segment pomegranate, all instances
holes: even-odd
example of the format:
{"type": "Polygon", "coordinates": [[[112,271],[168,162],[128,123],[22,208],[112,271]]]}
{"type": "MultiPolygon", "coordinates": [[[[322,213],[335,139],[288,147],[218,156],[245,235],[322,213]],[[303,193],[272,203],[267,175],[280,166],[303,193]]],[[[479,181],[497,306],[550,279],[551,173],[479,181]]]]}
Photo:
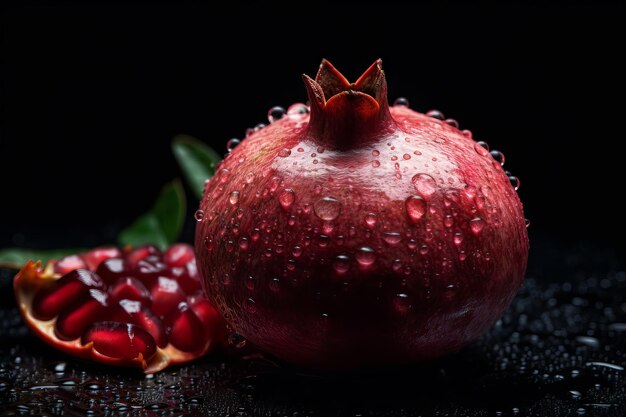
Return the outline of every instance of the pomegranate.
{"type": "Polygon", "coordinates": [[[139,367],[147,373],[157,372],[169,365],[186,362],[205,354],[216,343],[224,339],[226,334],[224,323],[202,292],[192,246],[185,244],[174,244],[163,253],[154,245],[122,250],[112,247],[100,248],[54,261],[42,268],[40,263],[28,262],[14,279],[14,287],[20,310],[27,324],[36,335],[49,344],[69,354],[111,365],[139,367]]]}
{"type": "Polygon", "coordinates": [[[323,61],[315,79],[303,76],[311,107],[296,103],[286,113],[277,107],[269,111],[270,124],[250,130],[244,141],[229,141],[231,151],[207,183],[197,216],[196,251],[198,265],[209,300],[238,334],[272,355],[299,366],[324,369],[351,368],[405,363],[437,357],[457,350],[483,333],[502,315],[522,283],[528,256],[528,238],[522,206],[516,192],[519,180],[503,170],[504,155],[473,139],[470,130],[460,130],[457,122],[434,110],[424,114],[411,110],[403,98],[388,106],[386,79],[379,59],[352,84],[327,61],[323,61]]]}

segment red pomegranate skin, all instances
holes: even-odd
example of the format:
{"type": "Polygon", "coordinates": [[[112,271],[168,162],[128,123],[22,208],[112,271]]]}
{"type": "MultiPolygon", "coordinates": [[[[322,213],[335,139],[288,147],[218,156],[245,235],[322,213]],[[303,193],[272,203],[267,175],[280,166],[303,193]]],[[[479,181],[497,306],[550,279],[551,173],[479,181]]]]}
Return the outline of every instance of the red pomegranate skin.
{"type": "Polygon", "coordinates": [[[207,182],[196,232],[197,261],[209,299],[235,331],[271,355],[299,366],[321,369],[345,369],[409,363],[438,357],[460,349],[489,329],[502,315],[524,280],[529,244],[521,202],[500,164],[464,130],[400,105],[388,106],[385,77],[379,59],[354,83],[350,83],[327,61],[323,61],[315,80],[304,77],[309,94],[310,113],[289,112],[286,116],[249,135],[218,167],[216,175],[207,182]]]}

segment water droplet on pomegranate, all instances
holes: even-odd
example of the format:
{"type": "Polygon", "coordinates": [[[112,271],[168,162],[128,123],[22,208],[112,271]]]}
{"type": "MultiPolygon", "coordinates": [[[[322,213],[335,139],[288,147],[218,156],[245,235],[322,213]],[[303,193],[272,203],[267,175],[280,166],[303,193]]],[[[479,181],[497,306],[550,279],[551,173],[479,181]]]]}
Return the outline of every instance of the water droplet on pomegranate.
{"type": "Polygon", "coordinates": [[[314,205],[314,212],[318,218],[327,221],[331,221],[335,219],[339,216],[341,209],[341,203],[336,199],[332,197],[324,197],[316,202],[314,205]]]}
{"type": "Polygon", "coordinates": [[[445,118],[444,114],[441,112],[437,110],[431,110],[427,112],[426,115],[432,118],[434,118],[440,120],[444,120],[445,118]]]}
{"type": "Polygon", "coordinates": [[[377,221],[377,217],[375,213],[367,213],[365,216],[364,220],[367,227],[372,228],[376,225],[377,221]]]}
{"type": "Polygon", "coordinates": [[[276,292],[280,291],[280,280],[277,278],[272,278],[269,282],[269,284],[268,285],[271,291],[276,292]]]}
{"type": "Polygon", "coordinates": [[[377,168],[381,166],[380,161],[376,160],[373,160],[371,164],[372,164],[372,167],[377,168]]]}
{"type": "Polygon", "coordinates": [[[529,219],[525,219],[525,225],[527,229],[530,225],[530,221],[529,219]]]}
{"type": "Polygon", "coordinates": [[[427,205],[425,200],[420,196],[412,196],[407,198],[405,202],[405,208],[407,213],[411,220],[415,222],[419,221],[425,214],[427,210],[427,205]]]}
{"type": "Polygon", "coordinates": [[[463,239],[463,235],[459,232],[458,232],[454,234],[453,240],[454,244],[458,246],[462,243],[463,239]]]}
{"type": "Polygon", "coordinates": [[[266,124],[262,123],[258,123],[258,124],[254,126],[254,131],[258,131],[264,128],[265,126],[266,128],[266,124]]]}
{"type": "Polygon", "coordinates": [[[467,129],[463,129],[461,133],[466,137],[470,139],[472,139],[473,135],[471,131],[467,129]]]}
{"type": "Polygon", "coordinates": [[[249,246],[249,242],[247,238],[245,237],[241,237],[239,241],[239,247],[243,250],[247,250],[249,246]]]}
{"type": "Polygon", "coordinates": [[[383,234],[383,238],[386,243],[393,246],[394,245],[398,244],[402,240],[402,236],[401,233],[395,232],[386,232],[383,234]]]}
{"type": "Polygon", "coordinates": [[[299,245],[295,245],[292,249],[292,254],[294,257],[298,257],[302,255],[303,247],[299,245]]]}
{"type": "Polygon", "coordinates": [[[409,100],[403,97],[398,97],[400,98],[395,99],[393,104],[394,106],[409,107],[409,100]]]}
{"type": "Polygon", "coordinates": [[[230,193],[229,200],[230,204],[234,205],[238,203],[239,201],[240,195],[239,191],[234,191],[230,193]]]}
{"type": "Polygon", "coordinates": [[[435,193],[437,186],[435,179],[431,176],[427,174],[423,173],[419,173],[412,177],[412,182],[416,190],[424,197],[428,197],[435,193]]]}
{"type": "Polygon", "coordinates": [[[291,150],[286,148],[283,148],[285,149],[281,149],[278,153],[278,156],[283,158],[287,157],[291,155],[291,150]]]}
{"type": "Polygon", "coordinates": [[[296,103],[291,105],[288,109],[287,114],[292,120],[296,121],[300,121],[304,120],[309,112],[309,108],[305,104],[301,103],[296,103]]]}
{"type": "Polygon", "coordinates": [[[285,116],[286,112],[286,111],[283,107],[277,106],[273,106],[268,112],[268,120],[271,124],[285,116]]]}
{"type": "Polygon", "coordinates": [[[426,245],[422,245],[419,250],[420,254],[425,255],[428,253],[429,249],[430,248],[426,245]]]}
{"type": "Polygon", "coordinates": [[[407,153],[406,153],[403,155],[403,159],[406,160],[412,159],[411,158],[411,156],[407,153]]]}
{"type": "Polygon", "coordinates": [[[405,314],[409,312],[412,307],[410,299],[407,293],[400,293],[396,294],[393,300],[393,306],[396,311],[401,314],[405,314]]]}
{"type": "Polygon", "coordinates": [[[333,267],[336,272],[340,274],[346,273],[349,270],[350,266],[350,258],[346,255],[337,255],[333,263],[333,267]]]}
{"type": "Polygon", "coordinates": [[[516,191],[519,189],[520,185],[520,180],[515,176],[510,175],[508,178],[511,184],[516,191]]]}
{"type": "Polygon", "coordinates": [[[374,262],[376,257],[374,249],[367,247],[362,247],[357,250],[355,257],[358,263],[362,266],[371,266],[374,262]]]}
{"type": "Polygon", "coordinates": [[[230,171],[228,169],[224,168],[220,170],[218,176],[220,180],[220,182],[225,183],[228,179],[230,175],[230,171]]]}
{"type": "Polygon", "coordinates": [[[228,339],[229,344],[230,344],[236,348],[242,348],[246,345],[246,341],[247,342],[245,338],[239,334],[235,332],[233,332],[229,334],[228,339]]]}
{"type": "Polygon", "coordinates": [[[477,142],[474,144],[474,148],[477,153],[482,156],[487,156],[489,153],[488,148],[486,148],[480,144],[484,144],[484,142],[477,142]]]}
{"type": "Polygon", "coordinates": [[[490,154],[496,162],[498,162],[501,166],[504,165],[505,161],[505,158],[503,153],[497,150],[493,150],[489,152],[490,154]]]}
{"type": "Polygon", "coordinates": [[[232,138],[227,141],[226,148],[228,152],[231,152],[234,148],[240,144],[240,140],[237,138],[232,138]]]}
{"type": "Polygon", "coordinates": [[[284,209],[288,209],[293,203],[295,200],[295,192],[291,189],[285,189],[279,196],[279,201],[281,205],[284,209]]]}
{"type": "Polygon", "coordinates": [[[244,307],[248,313],[253,314],[257,312],[257,308],[256,303],[253,298],[248,298],[248,299],[244,301],[244,307]]]}
{"type": "Polygon", "coordinates": [[[453,127],[458,129],[459,128],[459,124],[457,120],[450,118],[444,120],[445,123],[453,127]]]}
{"type": "Polygon", "coordinates": [[[194,213],[194,217],[196,221],[201,222],[204,218],[204,211],[200,209],[194,213]]]}
{"type": "Polygon", "coordinates": [[[480,218],[479,217],[472,219],[470,222],[470,228],[472,232],[476,235],[480,234],[484,227],[484,221],[480,218]]]}

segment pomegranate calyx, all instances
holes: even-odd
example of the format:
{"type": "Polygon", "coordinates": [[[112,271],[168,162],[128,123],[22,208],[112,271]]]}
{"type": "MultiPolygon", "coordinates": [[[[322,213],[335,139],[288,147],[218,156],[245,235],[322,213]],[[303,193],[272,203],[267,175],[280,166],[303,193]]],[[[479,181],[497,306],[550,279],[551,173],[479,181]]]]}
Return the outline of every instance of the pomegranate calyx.
{"type": "Polygon", "coordinates": [[[393,122],[391,117],[387,100],[387,87],[384,73],[382,69],[382,60],[378,59],[366,70],[356,82],[350,83],[328,60],[323,60],[314,80],[305,74],[303,78],[309,98],[311,109],[310,121],[308,126],[310,138],[314,141],[326,146],[337,149],[347,149],[369,143],[376,137],[378,132],[393,122]]]}

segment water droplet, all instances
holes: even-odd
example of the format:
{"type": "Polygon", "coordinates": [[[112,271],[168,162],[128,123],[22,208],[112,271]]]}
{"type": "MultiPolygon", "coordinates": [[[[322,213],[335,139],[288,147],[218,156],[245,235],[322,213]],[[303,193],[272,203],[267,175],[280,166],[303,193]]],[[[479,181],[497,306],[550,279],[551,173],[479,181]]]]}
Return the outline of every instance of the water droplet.
{"type": "Polygon", "coordinates": [[[230,204],[234,205],[238,203],[239,201],[240,195],[239,191],[234,191],[230,193],[229,200],[230,204]]]}
{"type": "Polygon", "coordinates": [[[230,175],[230,171],[228,169],[224,168],[222,169],[221,169],[218,176],[220,180],[220,182],[225,183],[228,179],[230,175]]]}
{"type": "Polygon", "coordinates": [[[300,121],[304,120],[309,112],[309,108],[305,104],[301,103],[296,103],[291,105],[288,109],[287,114],[292,120],[296,121],[300,121]]]}
{"type": "Polygon", "coordinates": [[[406,153],[403,155],[403,159],[406,160],[412,159],[411,158],[411,156],[407,153],[406,153]]]}
{"type": "Polygon", "coordinates": [[[427,210],[427,206],[426,202],[422,197],[418,196],[412,196],[407,198],[405,202],[405,206],[408,216],[415,222],[419,221],[425,214],[427,210]]]}
{"type": "Polygon", "coordinates": [[[484,142],[477,142],[474,144],[474,148],[477,153],[482,156],[486,156],[489,154],[488,147],[484,147],[483,144],[486,145],[486,143],[484,142]]]}
{"type": "Polygon", "coordinates": [[[569,393],[572,399],[577,400],[581,398],[582,396],[582,394],[578,391],[574,390],[570,390],[569,393]]]}
{"type": "Polygon", "coordinates": [[[228,152],[231,152],[235,147],[239,145],[241,141],[237,138],[232,138],[228,140],[226,146],[228,152]]]}
{"type": "Polygon", "coordinates": [[[324,197],[316,202],[314,205],[314,212],[316,216],[323,220],[327,221],[331,221],[335,219],[339,216],[341,209],[341,203],[336,199],[332,197],[324,197]]]}
{"type": "Polygon", "coordinates": [[[266,124],[262,123],[260,123],[254,126],[254,131],[258,131],[264,128],[265,126],[266,128],[266,124]]]}
{"type": "Polygon", "coordinates": [[[291,150],[286,148],[283,148],[285,149],[281,149],[278,153],[278,156],[283,158],[287,157],[291,155],[291,150]]]}
{"type": "Polygon", "coordinates": [[[577,415],[581,416],[586,414],[586,409],[581,407],[576,410],[577,415]]]}
{"type": "Polygon", "coordinates": [[[466,137],[470,139],[472,139],[473,135],[471,131],[467,129],[463,129],[461,133],[466,137]]]}
{"type": "Polygon", "coordinates": [[[458,246],[462,243],[463,239],[463,235],[459,232],[458,232],[454,234],[453,241],[456,246],[458,246]]]}
{"type": "Polygon", "coordinates": [[[337,255],[333,263],[333,267],[336,272],[340,274],[346,273],[349,270],[350,266],[350,258],[346,255],[337,255]]]}
{"type": "Polygon", "coordinates": [[[276,292],[280,291],[280,282],[279,278],[273,278],[269,281],[268,285],[271,291],[276,292]]]}
{"type": "Polygon", "coordinates": [[[257,308],[256,303],[253,298],[248,298],[248,299],[244,301],[244,306],[247,312],[251,314],[253,314],[257,312],[257,308]]]}
{"type": "Polygon", "coordinates": [[[412,182],[416,190],[424,197],[428,197],[435,193],[437,186],[435,179],[431,176],[427,174],[423,173],[419,173],[412,177],[412,182]]]}
{"type": "Polygon", "coordinates": [[[459,127],[459,123],[455,119],[449,118],[444,120],[445,123],[453,127],[458,129],[459,127]]]}
{"type": "Polygon", "coordinates": [[[529,219],[525,219],[525,226],[527,229],[530,225],[530,221],[529,219]]]}
{"type": "Polygon", "coordinates": [[[408,313],[411,310],[412,306],[409,296],[405,293],[396,294],[393,300],[393,306],[395,310],[399,313],[404,314],[408,313]]]}
{"type": "Polygon", "coordinates": [[[501,166],[504,165],[505,161],[505,157],[503,153],[497,150],[493,150],[489,152],[490,154],[496,162],[498,162],[501,166]]]}
{"type": "Polygon", "coordinates": [[[285,116],[286,112],[286,111],[283,107],[277,106],[273,106],[268,112],[268,120],[271,124],[285,116]]]}
{"type": "Polygon", "coordinates": [[[243,348],[246,344],[246,339],[242,336],[235,332],[233,332],[229,334],[228,339],[229,344],[233,345],[236,348],[243,348]]]}
{"type": "Polygon", "coordinates": [[[443,120],[445,119],[445,117],[443,113],[437,110],[431,110],[427,112],[426,115],[432,118],[443,120]]]}
{"type": "Polygon", "coordinates": [[[419,250],[420,254],[425,255],[428,253],[429,249],[430,248],[426,245],[422,245],[419,250]]]}
{"type": "Polygon", "coordinates": [[[380,152],[377,150],[376,149],[372,150],[372,154],[375,158],[376,157],[380,155],[380,152]]]}
{"type": "Polygon", "coordinates": [[[294,257],[298,257],[301,256],[303,250],[301,245],[295,245],[292,249],[292,254],[294,257]]]}
{"type": "Polygon", "coordinates": [[[281,205],[284,209],[288,209],[293,203],[295,200],[295,192],[291,189],[285,189],[279,196],[279,201],[281,205]]]}
{"type": "Polygon", "coordinates": [[[480,218],[479,217],[472,219],[470,222],[470,228],[472,232],[476,235],[480,234],[484,226],[484,221],[480,218]]]}
{"type": "Polygon", "coordinates": [[[579,343],[585,345],[592,348],[599,348],[600,346],[600,342],[597,338],[593,337],[585,336],[578,336],[574,339],[579,343]]]}
{"type": "Polygon", "coordinates": [[[372,163],[371,163],[374,168],[377,168],[381,166],[380,161],[377,160],[373,160],[372,163]]]}
{"type": "Polygon", "coordinates": [[[419,151],[417,150],[413,152],[416,156],[419,156],[423,154],[419,151]]]}
{"type": "Polygon", "coordinates": [[[204,218],[204,211],[200,209],[194,213],[194,218],[197,220],[195,221],[201,222],[204,218]]]}
{"type": "Polygon", "coordinates": [[[409,100],[403,97],[400,97],[396,99],[395,100],[393,104],[394,106],[409,107],[409,100]]]}
{"type": "Polygon", "coordinates": [[[367,227],[372,228],[376,225],[377,221],[377,217],[375,213],[368,213],[367,215],[366,213],[364,220],[367,227]]]}
{"type": "Polygon", "coordinates": [[[362,266],[369,266],[373,264],[376,258],[375,252],[372,248],[368,247],[362,247],[357,250],[355,257],[358,263],[362,266]]]}
{"type": "Polygon", "coordinates": [[[511,184],[516,191],[519,189],[520,185],[520,180],[515,176],[510,175],[508,178],[511,184]]]}
{"type": "Polygon", "coordinates": [[[383,238],[386,243],[393,246],[394,245],[398,244],[402,239],[402,237],[401,233],[395,232],[386,232],[383,234],[383,238]]]}
{"type": "Polygon", "coordinates": [[[254,173],[250,172],[246,174],[245,179],[246,183],[248,183],[248,184],[252,182],[255,176],[254,173]]]}

